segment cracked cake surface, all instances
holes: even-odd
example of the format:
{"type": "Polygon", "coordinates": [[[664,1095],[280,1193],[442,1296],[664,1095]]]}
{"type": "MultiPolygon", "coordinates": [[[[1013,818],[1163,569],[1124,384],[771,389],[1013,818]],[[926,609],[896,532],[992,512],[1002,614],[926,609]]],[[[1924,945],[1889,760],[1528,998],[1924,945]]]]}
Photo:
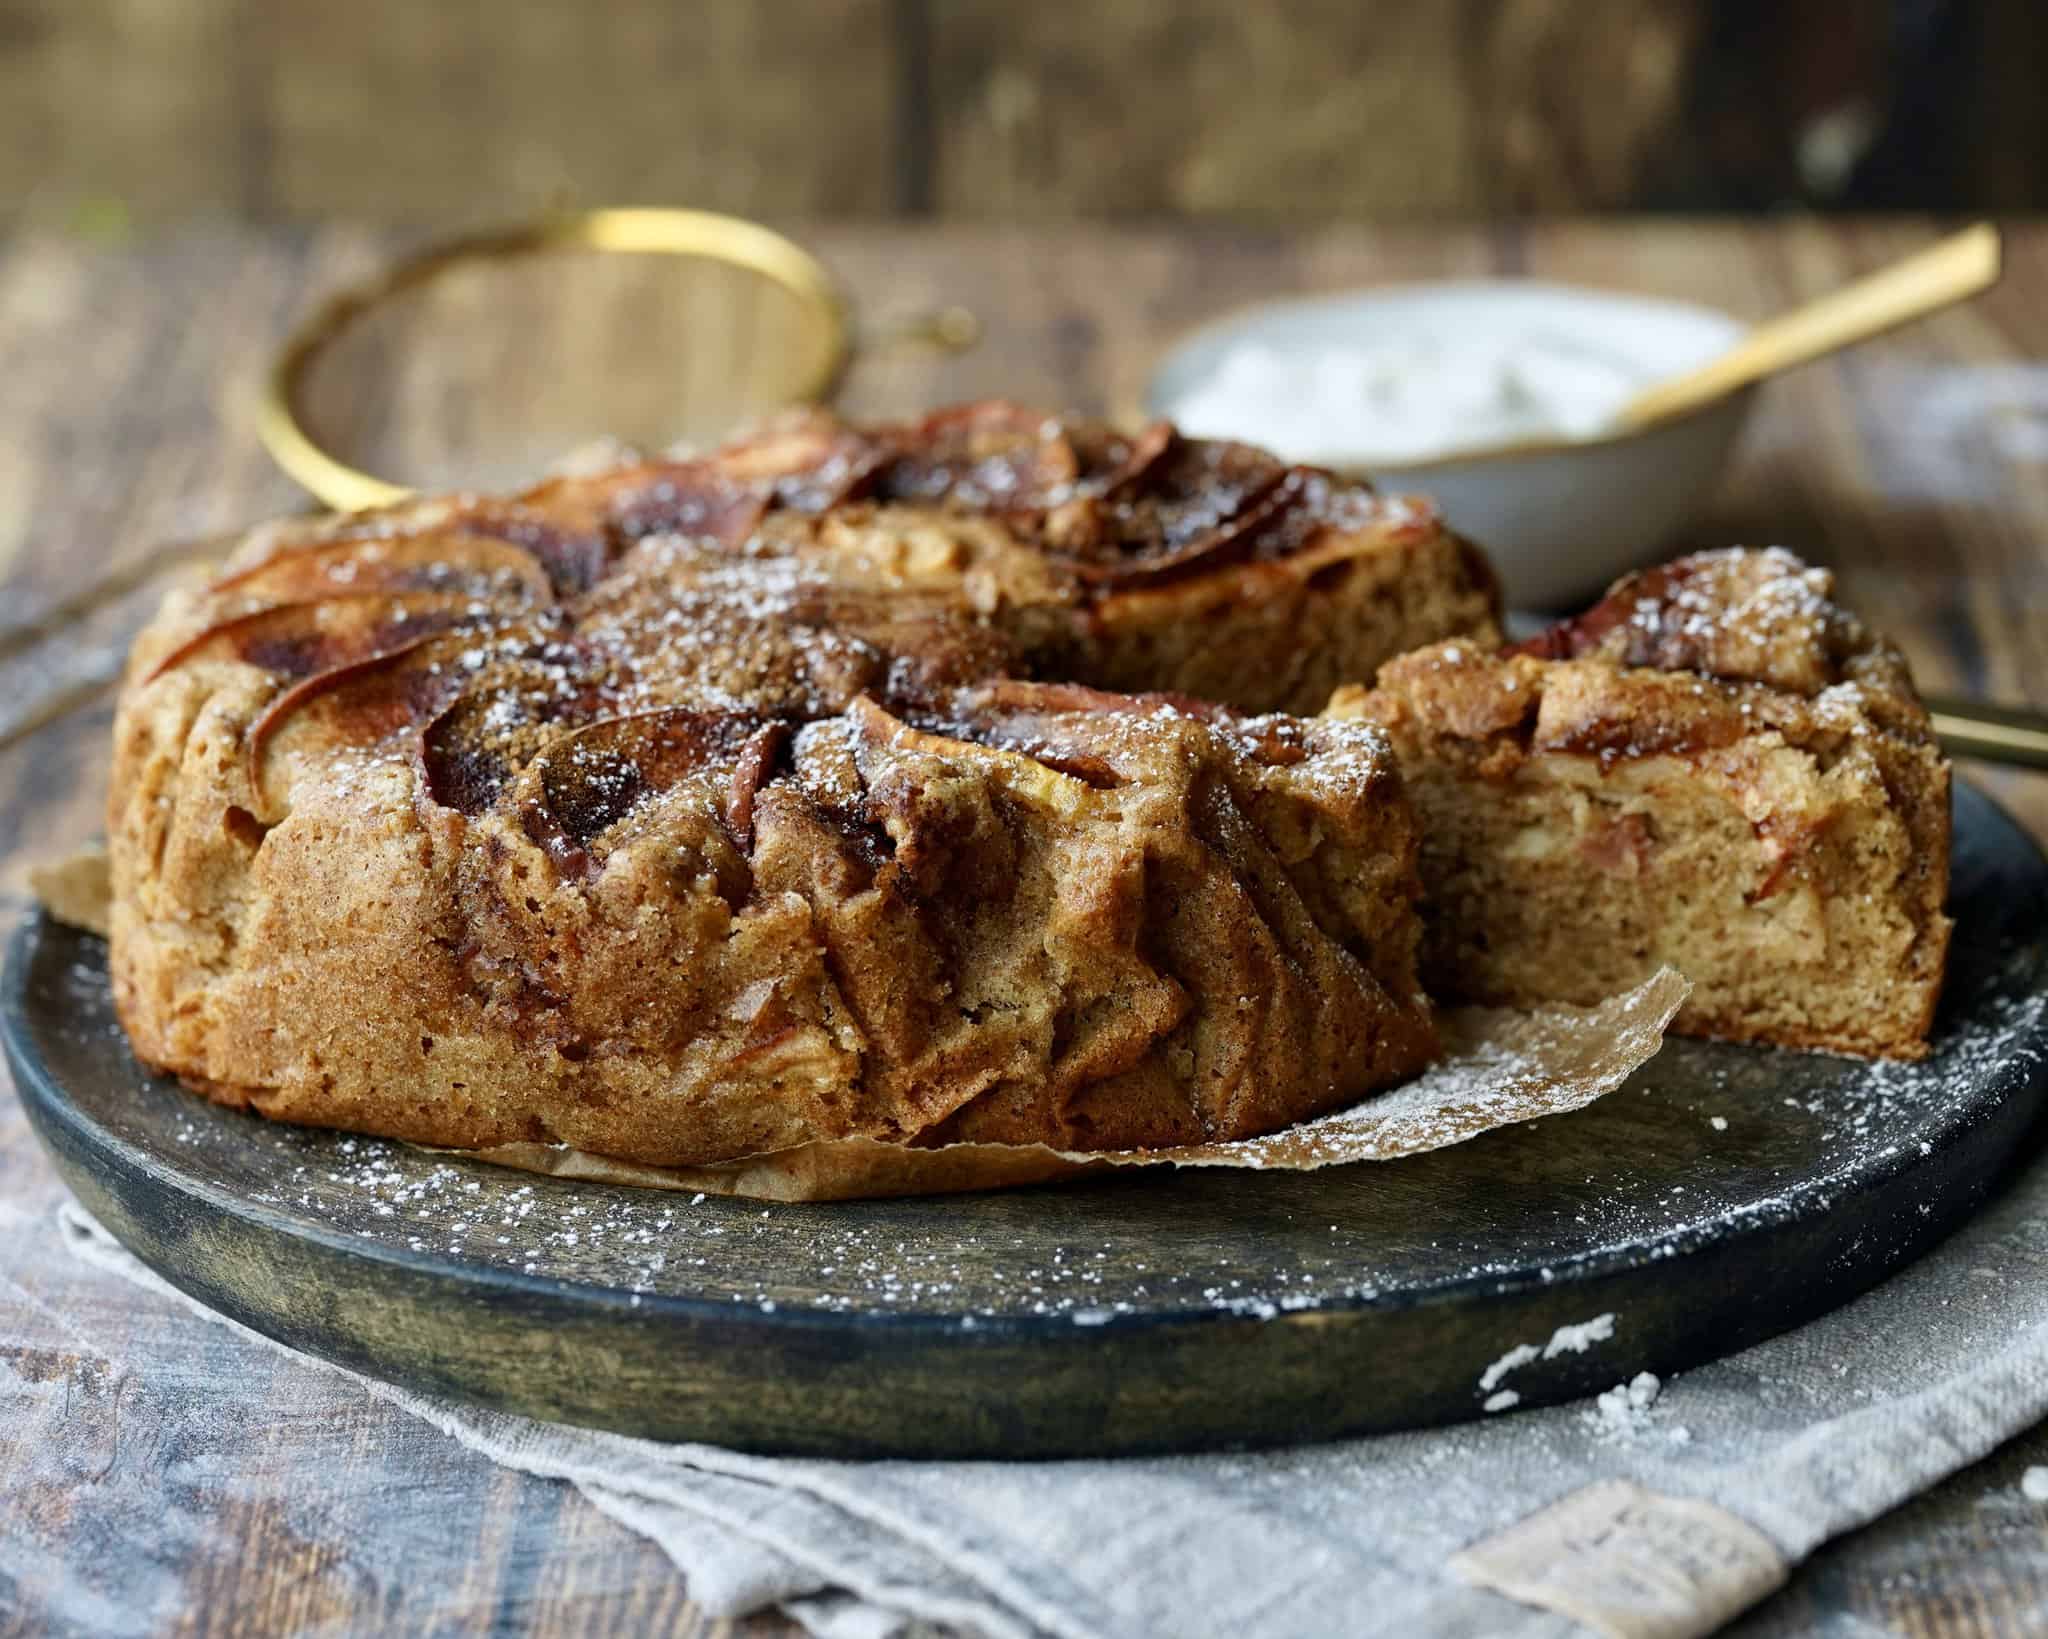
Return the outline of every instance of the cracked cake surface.
{"type": "Polygon", "coordinates": [[[115,999],[138,1055],[218,1099],[279,1117],[464,1148],[539,1139],[651,1164],[696,1164],[853,1135],[921,1145],[968,1139],[1106,1149],[1253,1135],[1350,1101],[1418,1070],[1435,1050],[1429,1007],[1416,981],[1417,827],[1378,727],[1275,714],[1326,691],[1330,676],[1449,632],[1496,640],[1492,578],[1424,506],[1157,425],[1133,436],[1002,405],[974,405],[902,427],[862,428],[807,412],[706,455],[551,480],[513,498],[455,497],[257,532],[210,587],[173,596],[136,644],[118,712],[110,814],[115,999]]]}
{"type": "Polygon", "coordinates": [[[1383,666],[1374,687],[1339,690],[1329,714],[1387,730],[1424,825],[1425,979],[1433,995],[1510,1004],[1594,1001],[1668,963],[1695,986],[1675,1028],[1695,1034],[1873,1055],[1913,1057],[1923,1053],[1944,971],[1948,937],[1949,771],[1899,652],[1833,601],[1832,577],[1779,549],[1698,553],[1624,579],[1588,612],[1508,649],[1458,640],[1435,644],[1383,666]]]}

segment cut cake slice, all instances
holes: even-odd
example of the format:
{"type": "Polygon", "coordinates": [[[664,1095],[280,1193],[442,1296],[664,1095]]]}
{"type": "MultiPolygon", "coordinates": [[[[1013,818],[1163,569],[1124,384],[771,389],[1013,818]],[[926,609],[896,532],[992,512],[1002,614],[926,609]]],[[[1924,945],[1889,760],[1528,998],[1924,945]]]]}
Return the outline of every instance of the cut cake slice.
{"type": "Polygon", "coordinates": [[[1702,553],[1622,580],[1589,612],[1505,651],[1454,640],[1421,649],[1384,665],[1373,688],[1339,689],[1329,714],[1370,719],[1386,729],[1423,823],[1424,980],[1438,1000],[1593,1003],[1671,964],[1695,987],[1675,1026],[1684,1033],[1874,1056],[1921,1057],[1942,981],[1949,935],[1950,773],[1900,653],[1832,601],[1832,576],[1778,549],[1702,553]]]}

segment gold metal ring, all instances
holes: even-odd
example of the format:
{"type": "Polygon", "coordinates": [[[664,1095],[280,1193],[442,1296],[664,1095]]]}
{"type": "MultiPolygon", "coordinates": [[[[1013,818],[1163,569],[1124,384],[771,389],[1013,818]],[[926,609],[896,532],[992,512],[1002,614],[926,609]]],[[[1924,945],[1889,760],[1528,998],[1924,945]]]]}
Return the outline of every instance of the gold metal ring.
{"type": "Polygon", "coordinates": [[[832,395],[853,354],[851,308],[837,283],[819,259],[791,240],[753,221],[698,210],[669,208],[613,208],[566,215],[524,227],[463,238],[407,259],[372,281],[332,297],[288,339],[270,372],[259,408],[258,433],[263,444],[282,469],[329,506],[347,512],[405,500],[413,491],[347,464],[315,443],[298,417],[297,398],[305,370],[321,350],[374,305],[428,281],[458,264],[562,248],[704,257],[752,270],[788,291],[824,319],[829,339],[825,358],[798,386],[795,397],[816,403],[832,395]]]}

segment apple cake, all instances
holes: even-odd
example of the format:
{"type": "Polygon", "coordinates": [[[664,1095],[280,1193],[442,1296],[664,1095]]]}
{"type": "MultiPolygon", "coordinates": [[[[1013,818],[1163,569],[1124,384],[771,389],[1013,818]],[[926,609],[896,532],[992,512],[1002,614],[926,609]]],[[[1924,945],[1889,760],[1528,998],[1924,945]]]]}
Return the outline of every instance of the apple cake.
{"type": "Polygon", "coordinates": [[[277,1117],[462,1148],[541,1140],[653,1165],[704,1164],[842,1136],[924,1145],[969,1139],[1108,1149],[1252,1136],[1356,1099],[1419,1070],[1435,1052],[1432,1013],[1417,981],[1418,829],[1378,727],[1273,714],[1348,670],[1451,632],[1496,641],[1491,577],[1425,508],[1243,450],[979,405],[895,429],[793,417],[711,455],[554,480],[511,499],[458,497],[257,532],[208,588],[174,595],[137,642],[117,712],[110,820],[114,997],[138,1056],[219,1100],[277,1117]]]}
{"type": "Polygon", "coordinates": [[[1424,981],[1434,997],[1511,1004],[1596,1001],[1670,964],[1694,986],[1675,1027],[1687,1033],[1879,1056],[1922,1055],[1946,963],[1950,775],[1900,654],[1832,601],[1832,577],[1779,550],[1702,553],[1622,580],[1590,611],[1511,649],[1460,640],[1435,644],[1383,666],[1374,687],[1340,690],[1329,715],[1376,723],[1388,733],[1423,825],[1424,981]]]}

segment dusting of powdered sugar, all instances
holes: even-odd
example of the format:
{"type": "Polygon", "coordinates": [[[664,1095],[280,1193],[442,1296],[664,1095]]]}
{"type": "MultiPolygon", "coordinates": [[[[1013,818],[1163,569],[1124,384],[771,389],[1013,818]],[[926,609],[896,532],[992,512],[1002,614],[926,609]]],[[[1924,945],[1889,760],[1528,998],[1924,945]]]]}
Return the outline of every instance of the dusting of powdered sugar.
{"type": "Polygon", "coordinates": [[[1528,1364],[1554,1359],[1561,1355],[1581,1353],[1614,1337],[1617,1315],[1607,1311],[1586,1321],[1559,1326],[1545,1344],[1517,1343],[1489,1365],[1478,1378],[1478,1392],[1483,1396],[1482,1409],[1490,1413],[1508,1410],[1520,1402],[1520,1391],[1499,1386],[1509,1374],[1528,1364]]]}
{"type": "Polygon", "coordinates": [[[1665,1387],[1662,1380],[1653,1372],[1643,1371],[1599,1394],[1581,1416],[1582,1422],[1595,1438],[1608,1441],[1633,1441],[1648,1437],[1659,1437],[1668,1444],[1682,1446],[1692,1443],[1690,1427],[1661,1419],[1656,1412],[1665,1387]]]}

